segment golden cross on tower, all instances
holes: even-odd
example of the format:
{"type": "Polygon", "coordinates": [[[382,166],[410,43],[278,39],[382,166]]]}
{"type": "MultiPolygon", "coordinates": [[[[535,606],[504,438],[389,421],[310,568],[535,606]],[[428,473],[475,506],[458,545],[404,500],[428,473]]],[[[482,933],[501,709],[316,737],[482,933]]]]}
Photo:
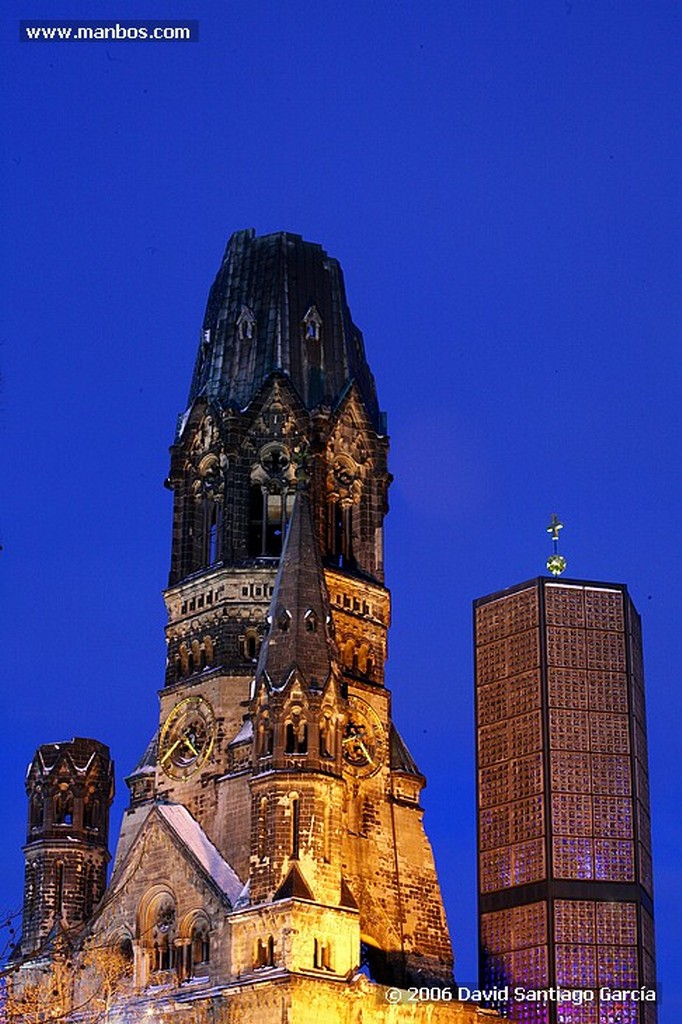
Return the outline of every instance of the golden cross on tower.
{"type": "Polygon", "coordinates": [[[550,520],[547,530],[551,537],[553,542],[553,553],[547,561],[546,565],[548,570],[555,576],[561,575],[567,566],[566,559],[558,553],[557,545],[560,531],[563,527],[563,523],[559,519],[556,513],[553,513],[550,520]]]}

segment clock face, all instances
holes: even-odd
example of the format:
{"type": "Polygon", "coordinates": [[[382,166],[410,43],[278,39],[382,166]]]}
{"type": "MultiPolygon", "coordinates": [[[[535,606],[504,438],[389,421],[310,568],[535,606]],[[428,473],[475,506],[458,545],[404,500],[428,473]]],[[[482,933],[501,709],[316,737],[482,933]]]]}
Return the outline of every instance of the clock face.
{"type": "Polygon", "coordinates": [[[215,736],[215,717],[211,706],[204,698],[198,696],[187,698],[181,701],[172,709],[163,726],[159,742],[159,763],[164,771],[170,778],[182,780],[187,778],[202,767],[210,754],[215,736]]]}
{"type": "Polygon", "coordinates": [[[385,731],[377,714],[366,701],[351,695],[348,699],[348,715],[342,742],[344,760],[347,766],[356,776],[365,777],[375,774],[383,764],[385,752],[385,731]]]}

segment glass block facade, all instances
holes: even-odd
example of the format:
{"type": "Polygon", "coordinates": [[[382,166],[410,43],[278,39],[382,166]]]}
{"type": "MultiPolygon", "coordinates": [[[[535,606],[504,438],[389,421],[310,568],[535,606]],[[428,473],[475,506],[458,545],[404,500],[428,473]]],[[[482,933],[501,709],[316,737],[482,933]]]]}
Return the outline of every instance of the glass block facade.
{"type": "Polygon", "coordinates": [[[624,586],[540,578],[475,602],[477,766],[481,984],[594,991],[593,1001],[510,1002],[509,1018],[522,1024],[656,1024],[656,1004],[599,1000],[599,989],[634,989],[655,984],[650,831],[644,688],[639,618],[624,586]]]}

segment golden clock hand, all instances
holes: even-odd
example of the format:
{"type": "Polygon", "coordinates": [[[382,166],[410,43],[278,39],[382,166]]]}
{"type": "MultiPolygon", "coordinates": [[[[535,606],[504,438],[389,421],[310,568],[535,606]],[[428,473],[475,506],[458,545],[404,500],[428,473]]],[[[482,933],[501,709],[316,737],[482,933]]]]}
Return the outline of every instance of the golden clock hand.
{"type": "Polygon", "coordinates": [[[199,756],[199,752],[191,741],[188,736],[184,736],[184,743],[197,758],[199,756]]]}
{"type": "Polygon", "coordinates": [[[358,738],[357,741],[358,745],[361,749],[365,755],[368,761],[373,760],[366,746],[361,739],[358,738]]]}
{"type": "Polygon", "coordinates": [[[173,751],[177,748],[181,741],[181,739],[177,739],[173,744],[166,752],[162,758],[161,757],[160,763],[162,764],[172,755],[173,751]]]}

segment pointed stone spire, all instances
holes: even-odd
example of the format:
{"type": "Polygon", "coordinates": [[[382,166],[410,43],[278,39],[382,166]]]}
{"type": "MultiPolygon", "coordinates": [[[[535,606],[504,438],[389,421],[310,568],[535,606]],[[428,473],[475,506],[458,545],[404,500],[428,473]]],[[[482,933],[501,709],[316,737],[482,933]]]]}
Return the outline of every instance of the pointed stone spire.
{"type": "Polygon", "coordinates": [[[296,670],[305,683],[314,688],[323,688],[331,671],[334,643],[331,633],[329,602],[320,555],[315,536],[308,494],[304,482],[300,482],[288,527],[268,616],[269,630],[261,647],[256,673],[256,681],[266,676],[268,685],[276,689],[283,688],[296,670]]]}

